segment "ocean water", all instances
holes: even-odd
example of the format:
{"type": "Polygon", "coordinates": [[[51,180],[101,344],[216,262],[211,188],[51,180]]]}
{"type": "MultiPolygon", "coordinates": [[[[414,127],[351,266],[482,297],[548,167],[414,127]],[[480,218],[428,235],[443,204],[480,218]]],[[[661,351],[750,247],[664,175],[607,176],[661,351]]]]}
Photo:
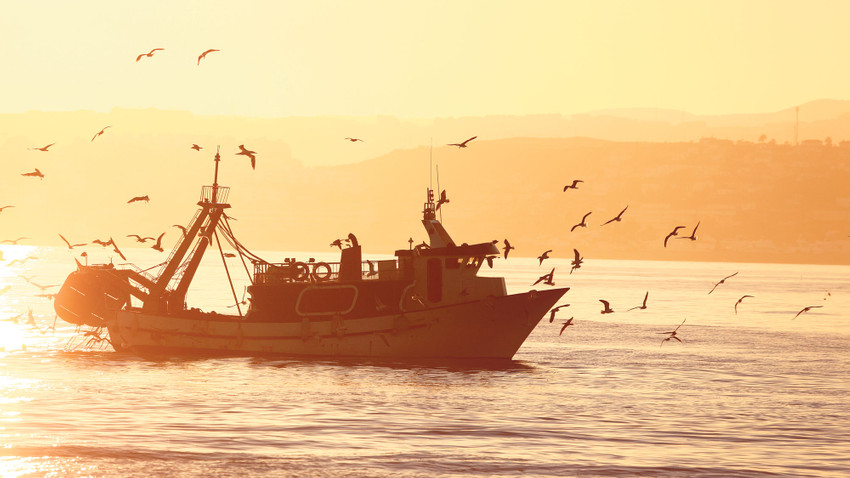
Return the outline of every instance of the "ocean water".
{"type": "MultiPolygon", "coordinates": [[[[552,324],[545,317],[511,362],[395,362],[238,358],[150,361],[97,346],[86,348],[72,325],[54,321],[52,304],[32,282],[44,286],[61,283],[74,266],[68,250],[3,245],[0,280],[0,316],[0,476],[318,476],[341,477],[374,476],[570,476],[593,477],[650,476],[699,477],[850,476],[850,266],[829,266],[586,260],[584,267],[569,275],[569,259],[552,258],[539,267],[536,259],[498,260],[481,274],[506,276],[509,292],[527,291],[537,277],[556,267],[555,284],[570,287],[552,324]],[[682,321],[678,333],[683,343],[661,340],[682,321]],[[615,313],[602,315],[600,299],[608,300],[615,313]],[[739,273],[708,294],[715,282],[735,272],[739,273]],[[575,324],[559,335],[562,322],[572,316],[575,324]],[[647,309],[626,310],[639,305],[648,291],[647,309]],[[734,304],[744,294],[755,296],[742,301],[735,315],[734,304]],[[805,306],[821,306],[793,318],[805,306]],[[35,325],[25,323],[30,308],[35,325]],[[10,265],[13,259],[36,258],[10,265]]],[[[232,313],[233,299],[217,257],[204,262],[188,299],[191,305],[232,313]]],[[[124,251],[143,268],[163,260],[150,250],[124,251]]],[[[310,254],[264,253],[269,260],[310,254]]],[[[243,273],[234,286],[240,299],[245,282],[243,273]]],[[[331,261],[334,255],[309,255],[331,261]]]]}

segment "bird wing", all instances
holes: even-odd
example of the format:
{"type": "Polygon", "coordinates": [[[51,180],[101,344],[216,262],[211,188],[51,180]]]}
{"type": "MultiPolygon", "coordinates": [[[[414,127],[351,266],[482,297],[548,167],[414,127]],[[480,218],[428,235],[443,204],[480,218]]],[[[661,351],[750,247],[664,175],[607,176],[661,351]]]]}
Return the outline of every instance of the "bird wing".
{"type": "Polygon", "coordinates": [[[574,262],[578,262],[582,260],[581,259],[579,251],[576,250],[578,249],[574,249],[574,252],[575,258],[574,262]]]}
{"type": "Polygon", "coordinates": [[[477,136],[473,136],[462,143],[460,144],[467,145],[465,144],[477,138],[477,136]]]}
{"type": "Polygon", "coordinates": [[[583,216],[582,223],[584,223],[584,222],[588,216],[592,213],[592,212],[593,211],[589,212],[583,216]]]}
{"type": "Polygon", "coordinates": [[[602,226],[606,225],[612,222],[616,221],[619,216],[616,217],[611,219],[602,224],[602,226]]]}
{"type": "Polygon", "coordinates": [[[605,300],[600,299],[599,301],[603,304],[606,309],[610,308],[609,307],[609,302],[605,300]]]}
{"type": "Polygon", "coordinates": [[[68,240],[63,236],[64,235],[59,234],[60,238],[67,244],[70,249],[72,247],[68,240]]]}
{"type": "Polygon", "coordinates": [[[733,277],[738,274],[738,271],[736,271],[736,272],[724,278],[721,282],[722,282],[732,277],[733,277]]]}

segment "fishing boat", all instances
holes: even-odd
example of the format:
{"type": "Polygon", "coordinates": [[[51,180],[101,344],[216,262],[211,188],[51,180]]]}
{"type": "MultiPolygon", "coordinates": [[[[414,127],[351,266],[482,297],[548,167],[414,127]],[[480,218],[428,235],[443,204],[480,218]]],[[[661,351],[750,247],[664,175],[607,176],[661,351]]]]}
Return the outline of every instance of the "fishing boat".
{"type": "Polygon", "coordinates": [[[69,323],[94,327],[87,333],[105,340],[116,350],[146,356],[274,355],[312,357],[362,357],[404,359],[445,358],[511,359],[547,311],[559,300],[569,288],[553,288],[508,295],[503,277],[479,277],[479,267],[500,255],[495,243],[455,244],[438,217],[433,190],[428,188],[421,219],[430,241],[396,251],[392,260],[363,260],[361,246],[352,233],[346,241],[339,240],[340,262],[304,261],[289,257],[278,263],[263,260],[243,246],[232,233],[227,216],[229,188],[218,184],[219,157],[216,153],[214,184],[202,187],[198,209],[181,238],[155,275],[130,265],[80,264],[66,279],[53,304],[58,316],[69,323]],[[237,314],[223,314],[186,306],[186,294],[205,253],[215,244],[223,257],[222,239],[228,242],[238,253],[249,273],[248,299],[240,302],[230,281],[237,314]]]}

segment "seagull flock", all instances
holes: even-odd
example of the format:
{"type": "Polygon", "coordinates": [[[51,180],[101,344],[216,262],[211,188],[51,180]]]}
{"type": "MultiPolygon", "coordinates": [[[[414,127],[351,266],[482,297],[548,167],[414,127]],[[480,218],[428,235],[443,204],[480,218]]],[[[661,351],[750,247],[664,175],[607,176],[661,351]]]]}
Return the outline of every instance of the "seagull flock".
{"type": "MultiPolygon", "coordinates": [[[[59,234],[69,251],[91,245],[98,245],[104,248],[111,247],[114,253],[126,261],[126,259],[111,236],[108,240],[95,239],[89,242],[72,242],[59,234]]],[[[154,242],[151,248],[163,253],[162,240],[166,233],[162,232],[155,238],[151,236],[135,234],[126,234],[127,238],[134,238],[137,243],[154,242]]],[[[670,238],[696,240],[699,221],[688,236],[679,236],[679,231],[688,227],[683,225],[676,226],[663,238],[663,247],[667,249],[670,238]]],[[[252,170],[256,169],[257,152],[249,149],[241,143],[234,155],[248,157],[252,170]]],[[[554,286],[555,267],[539,277],[531,286],[541,285],[554,286]]],[[[154,48],[136,56],[135,62],[152,61],[154,56],[166,48],[154,48]]],[[[573,249],[574,257],[571,261],[570,275],[582,267],[584,259],[577,249],[573,249]]],[[[684,321],[671,331],[658,333],[667,335],[661,343],[673,340],[683,342],[677,334],[684,321]]],[[[584,185],[585,181],[581,179],[573,179],[563,187],[563,192],[574,190],[581,191],[580,185],[584,185]]],[[[31,278],[24,277],[27,282],[40,289],[43,297],[52,298],[56,294],[47,294],[46,290],[60,285],[40,285],[32,282],[31,278]]],[[[571,227],[570,232],[589,227],[588,217],[592,214],[591,210],[582,216],[581,221],[571,227]]],[[[617,215],[601,224],[601,226],[622,222],[623,218],[629,207],[627,204],[617,215]]],[[[51,153],[57,141],[41,146],[27,148],[42,153],[51,153]]],[[[37,168],[30,172],[21,173],[22,177],[37,178],[44,181],[45,174],[37,168]]],[[[473,136],[461,142],[446,144],[461,149],[468,148],[471,141],[475,140],[478,136],[473,136]]],[[[436,204],[437,211],[449,201],[446,190],[442,190],[436,204]]],[[[149,203],[151,199],[148,195],[130,197],[127,203],[149,203]]],[[[601,314],[610,314],[615,312],[607,300],[599,299],[602,306],[601,314]]],[[[571,304],[564,304],[553,307],[550,311],[549,322],[554,322],[557,312],[571,304]]],[[[15,239],[1,240],[0,244],[9,244],[16,245],[31,238],[22,236],[15,239]]],[[[508,240],[504,239],[503,256],[506,261],[511,250],[516,249],[508,240]]],[[[739,273],[735,272],[714,284],[708,294],[713,292],[727,281],[739,273]]],[[[649,292],[647,291],[641,304],[625,311],[646,310],[649,292]]],[[[197,67],[210,53],[221,52],[217,49],[206,49],[197,58],[197,67]]],[[[90,138],[91,143],[105,134],[112,125],[107,125],[99,130],[90,138]]],[[[792,320],[813,309],[824,307],[821,305],[805,306],[794,316],[792,320]]],[[[538,266],[542,266],[543,262],[548,259],[553,250],[549,249],[538,256],[538,266]]],[[[746,293],[738,299],[734,306],[735,315],[745,299],[755,297],[746,293]]],[[[38,258],[32,256],[8,262],[7,266],[24,263],[38,258]]],[[[574,325],[574,316],[562,323],[559,334],[562,335],[567,327],[574,325]]],[[[365,142],[361,138],[345,137],[344,140],[352,143],[365,142]]],[[[337,239],[331,243],[331,247],[342,247],[343,240],[337,239]]],[[[193,143],[189,148],[197,151],[203,150],[203,146],[193,143]]],[[[1,205],[0,213],[5,213],[6,209],[16,207],[13,205],[1,205]]],[[[351,235],[345,242],[356,245],[356,240],[351,235]]],[[[172,225],[181,229],[183,236],[187,233],[184,226],[172,225]]],[[[9,290],[10,286],[0,289],[0,295],[9,290]]],[[[487,259],[489,267],[493,266],[493,257],[487,259]]],[[[370,271],[374,272],[373,264],[369,263],[370,271]]],[[[81,257],[87,258],[87,252],[82,252],[81,257]]],[[[424,243],[416,248],[427,247],[424,243]]],[[[28,316],[32,317],[31,309],[28,316]]]]}
{"type": "MultiPolygon", "coordinates": [[[[688,240],[693,242],[698,239],[697,232],[702,221],[698,221],[687,237],[679,234],[680,230],[687,229],[688,226],[682,225],[675,226],[664,238],[662,244],[663,248],[667,248],[671,238],[688,240]]],[[[673,330],[659,333],[667,336],[662,340],[661,345],[669,341],[684,342],[678,335],[678,330],[685,322],[686,318],[673,330]]],[[[533,283],[532,287],[540,284],[554,286],[555,267],[548,272],[541,276],[533,283]]],[[[573,249],[574,257],[571,262],[570,275],[580,268],[584,260],[577,249],[573,249]]],[[[588,217],[593,213],[591,211],[583,215],[580,222],[571,226],[570,233],[575,232],[578,228],[589,228],[588,217]]],[[[563,193],[572,190],[580,190],[580,186],[586,182],[581,179],[573,179],[563,187],[563,193]]],[[[627,205],[615,216],[599,225],[603,226],[623,221],[623,217],[630,206],[627,205]]],[[[710,294],[740,272],[737,271],[724,277],[714,284],[708,292],[710,294]]],[[[626,309],[626,312],[637,310],[646,310],[648,306],[649,291],[647,291],[640,305],[626,309]]],[[[615,312],[608,300],[598,299],[602,306],[601,314],[610,314],[615,312]]],[[[550,310],[549,323],[553,323],[558,312],[571,304],[565,304],[556,306],[550,310]]],[[[548,249],[537,257],[539,267],[553,253],[553,249],[548,249]]],[[[733,306],[734,313],[738,315],[738,307],[746,299],[755,297],[750,294],[743,294],[733,306]]],[[[792,319],[792,320],[813,309],[822,308],[822,304],[803,307],[792,319]]],[[[571,317],[563,323],[559,333],[559,337],[568,326],[574,325],[575,317],[571,317]]],[[[514,249],[505,239],[505,260],[509,249],[514,249]]],[[[826,291],[827,295],[824,300],[831,296],[830,291],[826,291]]]]}

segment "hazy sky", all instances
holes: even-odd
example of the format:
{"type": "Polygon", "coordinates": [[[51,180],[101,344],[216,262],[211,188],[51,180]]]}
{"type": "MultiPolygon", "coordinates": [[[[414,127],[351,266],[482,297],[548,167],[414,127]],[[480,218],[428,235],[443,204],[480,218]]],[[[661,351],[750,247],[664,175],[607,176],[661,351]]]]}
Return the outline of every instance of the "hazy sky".
{"type": "Polygon", "coordinates": [[[108,111],[114,107],[175,109],[207,114],[277,117],[300,115],[391,115],[409,117],[551,113],[569,114],[609,108],[652,107],[679,109],[701,114],[775,111],[818,98],[847,99],[850,71],[841,49],[850,43],[850,29],[846,28],[850,2],[798,1],[459,1],[143,1],[5,1],[0,22],[3,101],[0,112],[83,110],[108,111]],[[136,63],[136,55],[158,47],[166,49],[136,63]],[[197,65],[197,55],[209,48],[221,49],[197,65]]]}

